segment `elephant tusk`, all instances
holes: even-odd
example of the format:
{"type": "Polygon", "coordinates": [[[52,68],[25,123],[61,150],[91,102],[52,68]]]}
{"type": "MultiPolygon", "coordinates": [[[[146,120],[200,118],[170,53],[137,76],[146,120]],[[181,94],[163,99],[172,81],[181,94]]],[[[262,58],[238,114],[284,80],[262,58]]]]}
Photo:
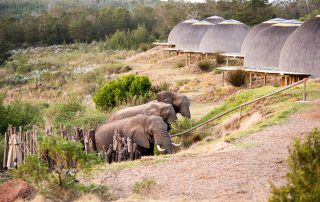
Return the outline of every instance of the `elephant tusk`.
{"type": "Polygon", "coordinates": [[[177,147],[181,146],[181,143],[177,144],[173,142],[172,143],[173,146],[177,147]]]}
{"type": "Polygon", "coordinates": [[[161,152],[165,151],[165,149],[163,149],[159,146],[161,145],[157,145],[157,149],[161,152]]]}

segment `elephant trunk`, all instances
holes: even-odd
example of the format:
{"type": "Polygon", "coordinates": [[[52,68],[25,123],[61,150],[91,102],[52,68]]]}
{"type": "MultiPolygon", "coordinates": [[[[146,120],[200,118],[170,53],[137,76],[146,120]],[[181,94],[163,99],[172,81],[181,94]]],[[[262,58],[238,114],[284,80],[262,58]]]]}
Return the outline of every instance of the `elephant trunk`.
{"type": "Polygon", "coordinates": [[[171,154],[173,149],[172,141],[171,140],[167,132],[167,130],[160,130],[162,131],[158,131],[156,135],[154,136],[155,140],[155,144],[161,146],[164,150],[165,148],[165,152],[171,154]]]}
{"type": "Polygon", "coordinates": [[[181,107],[180,112],[182,116],[187,118],[190,119],[191,117],[190,110],[188,105],[185,105],[181,107]]]}

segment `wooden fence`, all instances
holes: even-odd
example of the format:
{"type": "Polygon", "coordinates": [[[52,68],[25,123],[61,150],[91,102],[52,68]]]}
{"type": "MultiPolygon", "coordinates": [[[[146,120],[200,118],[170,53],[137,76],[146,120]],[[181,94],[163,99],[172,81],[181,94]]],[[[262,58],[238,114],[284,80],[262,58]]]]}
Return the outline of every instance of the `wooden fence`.
{"type": "MultiPolygon", "coordinates": [[[[5,169],[15,168],[25,161],[26,156],[37,153],[37,138],[39,134],[37,126],[33,126],[31,130],[23,131],[21,126],[17,132],[16,127],[10,126],[5,134],[4,148],[4,152],[2,168],[5,169]]],[[[121,137],[119,129],[117,130],[113,138],[113,144],[110,145],[109,148],[104,147],[102,151],[99,151],[98,155],[103,155],[104,158],[108,163],[139,159],[141,157],[139,152],[137,148],[139,146],[130,138],[121,137]]],[[[78,141],[82,143],[84,151],[87,153],[90,152],[97,152],[97,149],[95,139],[95,130],[91,129],[87,131],[81,128],[74,128],[73,133],[68,133],[66,129],[62,125],[60,128],[60,135],[66,139],[70,141],[78,141]]],[[[45,133],[47,136],[51,136],[54,134],[52,126],[51,128],[46,129],[45,133]]],[[[48,158],[49,165],[51,165],[50,158],[48,158]]]]}

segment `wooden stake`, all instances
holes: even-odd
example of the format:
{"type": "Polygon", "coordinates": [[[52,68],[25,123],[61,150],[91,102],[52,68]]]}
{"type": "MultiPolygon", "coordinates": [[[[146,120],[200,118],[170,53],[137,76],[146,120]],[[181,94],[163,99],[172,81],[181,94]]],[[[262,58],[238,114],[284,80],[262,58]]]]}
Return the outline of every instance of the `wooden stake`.
{"type": "Polygon", "coordinates": [[[7,167],[6,166],[7,154],[7,147],[8,149],[7,144],[8,139],[6,138],[8,138],[8,134],[6,132],[5,134],[4,145],[4,149],[3,164],[3,168],[7,167]]]}
{"type": "Polygon", "coordinates": [[[307,97],[306,90],[306,84],[307,80],[304,81],[303,92],[303,101],[306,101],[307,97]]]}

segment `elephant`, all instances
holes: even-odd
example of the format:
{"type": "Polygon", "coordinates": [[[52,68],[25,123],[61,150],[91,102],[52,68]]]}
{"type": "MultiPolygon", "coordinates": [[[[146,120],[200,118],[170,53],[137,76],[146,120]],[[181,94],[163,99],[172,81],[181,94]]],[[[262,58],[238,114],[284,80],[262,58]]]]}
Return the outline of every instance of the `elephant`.
{"type": "Polygon", "coordinates": [[[146,115],[148,116],[152,115],[159,116],[169,125],[177,120],[177,117],[174,108],[169,104],[161,102],[151,101],[151,102],[141,105],[130,107],[125,108],[112,113],[107,122],[111,122],[115,120],[118,120],[134,116],[140,114],[146,115]]]}
{"type": "Polygon", "coordinates": [[[153,155],[153,147],[155,143],[159,151],[164,151],[167,153],[172,153],[173,146],[180,146],[180,145],[173,143],[170,138],[167,131],[167,125],[161,117],[152,115],[150,116],[139,114],[138,115],[124,119],[116,120],[112,122],[101,125],[97,130],[95,135],[96,143],[98,151],[102,149],[104,144],[108,148],[110,144],[113,144],[113,138],[115,131],[120,130],[121,137],[130,137],[133,142],[137,144],[137,149],[141,155],[153,155]],[[160,148],[163,147],[164,149],[160,148]]]}
{"type": "Polygon", "coordinates": [[[190,109],[189,110],[190,103],[186,95],[171,92],[169,91],[164,91],[157,94],[157,101],[167,103],[172,105],[176,113],[180,113],[183,117],[185,117],[189,119],[191,118],[190,109]]]}

